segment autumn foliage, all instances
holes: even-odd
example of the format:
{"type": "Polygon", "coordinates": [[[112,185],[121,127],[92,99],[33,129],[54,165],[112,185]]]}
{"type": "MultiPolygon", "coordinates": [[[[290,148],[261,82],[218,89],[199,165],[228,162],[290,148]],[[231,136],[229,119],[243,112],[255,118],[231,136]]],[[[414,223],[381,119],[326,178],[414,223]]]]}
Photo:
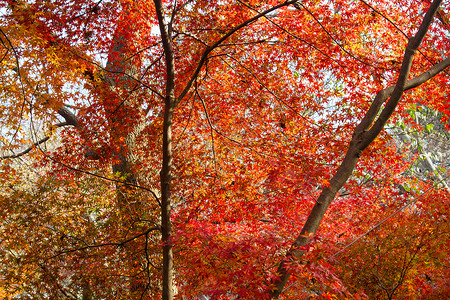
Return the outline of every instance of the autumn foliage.
{"type": "Polygon", "coordinates": [[[54,1],[0,0],[0,155],[0,299],[313,299],[442,299],[450,293],[449,229],[450,193],[444,151],[428,162],[435,169],[428,173],[419,167],[434,145],[448,145],[450,117],[449,94],[450,9],[448,1],[354,1],[152,0],[64,0],[54,1]],[[434,125],[420,123],[417,113],[425,109],[437,115],[434,125]]]}

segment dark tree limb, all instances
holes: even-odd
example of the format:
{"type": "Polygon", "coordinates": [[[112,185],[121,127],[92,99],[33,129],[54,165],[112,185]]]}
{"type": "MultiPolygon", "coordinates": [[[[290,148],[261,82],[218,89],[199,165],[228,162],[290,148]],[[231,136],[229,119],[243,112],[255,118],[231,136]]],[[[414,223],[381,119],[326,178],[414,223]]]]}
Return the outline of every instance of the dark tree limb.
{"type": "MultiPolygon", "coordinates": [[[[38,141],[34,143],[29,147],[22,151],[21,152],[9,155],[1,156],[0,159],[10,159],[17,158],[29,153],[31,151],[37,146],[42,144],[46,142],[50,139],[50,136],[49,135],[44,137],[38,141]]],[[[53,125],[52,127],[62,127],[70,124],[66,123],[68,122],[64,122],[53,125]]]]}
{"type": "Polygon", "coordinates": [[[99,244],[87,245],[85,246],[72,249],[65,250],[47,258],[46,259],[46,260],[50,260],[58,257],[62,255],[65,255],[70,253],[82,251],[82,250],[98,248],[109,246],[122,246],[143,236],[147,236],[150,232],[155,231],[160,231],[162,227],[158,226],[154,226],[154,227],[149,228],[143,232],[136,235],[120,242],[111,242],[99,244]]]}
{"type": "Polygon", "coordinates": [[[226,40],[231,36],[238,31],[270,13],[280,8],[296,3],[299,0],[289,0],[272,7],[268,9],[245,21],[231,29],[223,36],[215,42],[210,46],[207,46],[202,55],[193,74],[181,93],[177,98],[175,106],[179,104],[184,98],[189,91],[192,86],[194,82],[197,78],[203,66],[206,62],[208,60],[208,56],[214,49],[218,47],[226,40]]]}
{"type": "Polygon", "coordinates": [[[356,126],[352,139],[344,159],[333,177],[330,179],[328,187],[324,187],[306,221],[303,228],[287,253],[285,258],[280,264],[277,271],[278,277],[271,282],[272,290],[268,291],[271,298],[278,298],[282,291],[290,276],[288,269],[289,264],[299,260],[306,251],[304,247],[308,245],[311,241],[312,236],[316,233],[323,218],[329,206],[338,192],[351,175],[361,154],[378,135],[381,131],[398,104],[405,90],[416,87],[425,82],[449,66],[450,59],[448,58],[433,67],[426,72],[411,80],[407,80],[410,73],[413,58],[427,31],[442,0],[434,0],[427,12],[415,36],[409,40],[408,44],[405,51],[397,82],[395,86],[384,89],[377,94],[372,105],[358,126],[356,126]],[[381,105],[389,98],[389,100],[384,108],[378,118],[376,118],[381,105]]]}
{"type": "Polygon", "coordinates": [[[75,114],[70,111],[66,106],[62,106],[61,108],[57,110],[57,113],[64,118],[67,124],[67,125],[71,125],[78,128],[79,127],[78,118],[75,114]]]}
{"type": "Polygon", "coordinates": [[[21,152],[9,155],[1,156],[0,159],[4,160],[5,159],[11,159],[20,157],[28,153],[32,150],[37,146],[44,143],[50,139],[50,136],[45,136],[45,137],[34,143],[29,147],[21,152]]]}

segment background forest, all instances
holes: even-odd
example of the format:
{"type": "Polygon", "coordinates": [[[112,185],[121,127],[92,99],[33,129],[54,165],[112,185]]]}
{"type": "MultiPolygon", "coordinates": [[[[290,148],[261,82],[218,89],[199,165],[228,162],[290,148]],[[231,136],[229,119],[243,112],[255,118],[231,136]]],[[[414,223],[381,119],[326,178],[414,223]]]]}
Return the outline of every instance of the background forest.
{"type": "Polygon", "coordinates": [[[450,105],[449,99],[450,1],[417,0],[264,0],[0,0],[0,298],[5,299],[350,299],[443,299],[450,294],[450,224],[449,153],[450,105]]]}

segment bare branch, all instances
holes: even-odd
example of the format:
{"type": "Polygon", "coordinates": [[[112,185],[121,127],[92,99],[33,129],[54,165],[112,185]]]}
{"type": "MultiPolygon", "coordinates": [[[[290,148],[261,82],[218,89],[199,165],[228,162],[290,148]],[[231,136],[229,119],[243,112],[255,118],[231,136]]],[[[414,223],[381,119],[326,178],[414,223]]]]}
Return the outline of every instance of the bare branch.
{"type": "Polygon", "coordinates": [[[18,153],[4,156],[0,157],[0,159],[11,159],[20,157],[28,153],[36,147],[36,146],[41,144],[44,143],[50,139],[50,138],[48,135],[40,140],[34,143],[32,143],[34,144],[23,151],[18,153]]]}
{"type": "Polygon", "coordinates": [[[63,117],[68,125],[72,125],[78,128],[79,127],[78,120],[77,116],[68,109],[68,108],[64,106],[59,109],[58,109],[57,113],[63,117]]]}

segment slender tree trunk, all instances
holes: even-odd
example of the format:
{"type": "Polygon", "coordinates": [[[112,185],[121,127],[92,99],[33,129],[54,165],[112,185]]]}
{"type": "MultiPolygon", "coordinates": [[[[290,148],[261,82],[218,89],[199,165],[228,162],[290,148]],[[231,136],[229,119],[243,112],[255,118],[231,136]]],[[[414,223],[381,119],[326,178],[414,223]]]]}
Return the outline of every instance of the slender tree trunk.
{"type": "Polygon", "coordinates": [[[351,175],[361,154],[379,134],[398,104],[405,90],[413,88],[425,82],[450,65],[450,58],[446,59],[419,76],[408,81],[408,78],[414,55],[422,41],[442,0],[434,0],[425,16],[419,29],[415,36],[410,39],[406,48],[402,65],[396,85],[387,88],[379,92],[376,96],[370,108],[360,123],[355,129],[353,136],[346,154],[343,161],[330,181],[328,186],[323,189],[307,219],[301,232],[292,245],[285,258],[280,264],[277,273],[279,277],[271,282],[274,288],[268,292],[271,298],[278,298],[282,291],[290,276],[288,265],[300,259],[306,251],[302,248],[306,246],[311,242],[311,237],[315,235],[324,216],[328,208],[338,192],[342,187],[351,175]],[[377,119],[378,112],[382,105],[389,97],[389,100],[377,119]]]}
{"type": "Polygon", "coordinates": [[[173,299],[173,256],[172,233],[171,212],[171,203],[170,199],[171,191],[171,176],[172,154],[172,125],[174,97],[169,95],[166,99],[164,118],[163,145],[163,163],[160,176],[161,186],[161,222],[163,251],[163,276],[162,299],[165,300],[173,299]]]}
{"type": "Polygon", "coordinates": [[[82,296],[82,300],[92,300],[92,294],[89,281],[87,280],[86,279],[83,283],[82,288],[83,289],[82,296]]]}
{"type": "Polygon", "coordinates": [[[171,184],[172,154],[172,126],[175,103],[175,71],[173,49],[173,41],[171,35],[171,23],[166,24],[162,4],[160,0],[154,1],[159,24],[159,28],[161,33],[161,40],[163,45],[166,65],[166,71],[167,79],[164,112],[163,135],[163,144],[162,148],[163,158],[162,166],[160,175],[161,183],[161,223],[163,250],[163,277],[162,300],[172,300],[174,296],[173,285],[173,255],[172,234],[171,211],[171,184]]]}

